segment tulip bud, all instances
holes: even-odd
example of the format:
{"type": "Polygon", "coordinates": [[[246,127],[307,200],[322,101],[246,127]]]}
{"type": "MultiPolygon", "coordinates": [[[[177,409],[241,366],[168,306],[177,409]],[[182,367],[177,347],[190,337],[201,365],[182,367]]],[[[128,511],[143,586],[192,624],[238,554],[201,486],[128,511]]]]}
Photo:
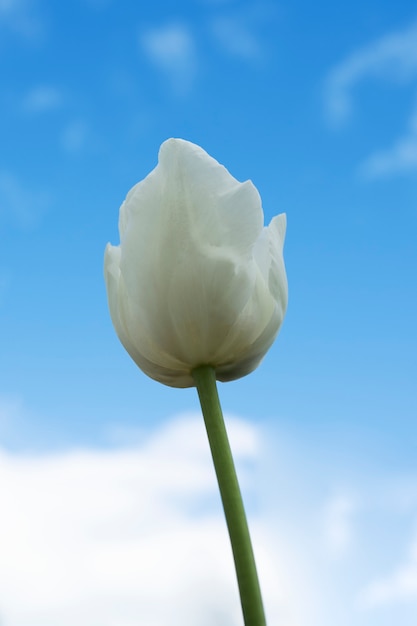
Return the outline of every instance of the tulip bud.
{"type": "Polygon", "coordinates": [[[287,284],[283,255],[286,220],[285,214],[275,216],[268,227],[263,227],[263,213],[259,193],[250,181],[240,183],[222,166],[197,145],[180,139],[168,139],[160,148],[158,165],[146,178],[131,189],[121,207],[119,220],[120,246],[107,245],[105,253],[105,276],[110,314],[119,339],[138,366],[150,377],[167,385],[183,388],[196,385],[190,371],[201,365],[213,366],[218,381],[229,381],[245,376],[256,368],[273,342],[282,323],[287,304],[287,284]]]}

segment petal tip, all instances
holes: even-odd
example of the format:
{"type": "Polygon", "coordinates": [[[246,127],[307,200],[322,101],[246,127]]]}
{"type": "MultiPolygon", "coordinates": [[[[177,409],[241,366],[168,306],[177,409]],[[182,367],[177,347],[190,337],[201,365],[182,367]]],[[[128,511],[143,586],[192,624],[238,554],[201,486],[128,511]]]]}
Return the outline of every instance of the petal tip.
{"type": "Polygon", "coordinates": [[[287,218],[286,213],[281,213],[273,218],[270,223],[269,227],[274,234],[276,235],[283,245],[285,239],[287,224],[287,218]]]}

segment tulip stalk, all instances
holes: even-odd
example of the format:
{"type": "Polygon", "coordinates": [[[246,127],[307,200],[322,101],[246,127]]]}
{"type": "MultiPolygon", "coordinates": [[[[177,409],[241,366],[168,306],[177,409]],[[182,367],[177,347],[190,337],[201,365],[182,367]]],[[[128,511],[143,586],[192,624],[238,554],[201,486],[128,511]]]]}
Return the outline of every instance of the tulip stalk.
{"type": "Polygon", "coordinates": [[[192,376],[195,382],[199,397],[218,483],[230,539],[235,566],[245,626],[266,626],[264,610],[251,540],[242,498],[217,390],[215,370],[210,366],[200,366],[192,371],[192,376]]]}

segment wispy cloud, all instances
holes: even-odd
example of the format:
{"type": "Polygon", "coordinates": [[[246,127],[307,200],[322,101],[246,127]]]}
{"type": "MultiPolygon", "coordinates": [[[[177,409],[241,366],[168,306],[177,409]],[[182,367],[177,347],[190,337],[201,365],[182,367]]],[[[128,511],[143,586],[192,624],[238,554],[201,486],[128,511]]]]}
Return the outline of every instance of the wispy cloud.
{"type": "Polygon", "coordinates": [[[355,502],[353,498],[349,496],[340,494],[334,497],[326,504],[324,512],[324,533],[325,543],[331,554],[337,557],[344,556],[349,550],[353,532],[352,525],[352,518],[356,508],[355,502]]]}
{"type": "Polygon", "coordinates": [[[140,46],[151,62],[161,73],[176,95],[186,95],[190,90],[196,75],[197,67],[197,54],[194,39],[190,30],[185,24],[177,22],[158,27],[148,29],[140,33],[140,46]]]}
{"type": "Polygon", "coordinates": [[[359,602],[362,607],[367,608],[373,608],[413,600],[417,603],[417,533],[412,542],[405,562],[396,567],[393,572],[384,577],[380,576],[369,584],[362,592],[359,597],[359,602]]]}
{"type": "Polygon", "coordinates": [[[0,30],[5,29],[17,33],[27,39],[37,39],[43,32],[44,28],[41,19],[37,13],[34,0],[0,0],[0,30]]]}
{"type": "Polygon", "coordinates": [[[69,153],[79,153],[85,146],[88,136],[89,129],[87,123],[81,120],[74,120],[65,127],[61,134],[61,144],[64,150],[69,153]]]}
{"type": "Polygon", "coordinates": [[[247,20],[242,16],[236,16],[234,17],[218,17],[213,20],[211,24],[211,30],[215,39],[224,50],[231,55],[248,60],[259,59],[262,55],[262,47],[260,42],[247,20]]]}
{"type": "MultiPolygon", "coordinates": [[[[18,427],[18,424],[22,410],[22,404],[19,398],[0,395],[0,436],[3,441],[9,429],[18,427]]],[[[0,270],[0,300],[1,302],[2,279],[4,275],[0,270]]]]}
{"type": "MultiPolygon", "coordinates": [[[[11,283],[11,272],[5,267],[0,266],[0,307],[2,307],[6,301],[6,296],[11,283]]],[[[2,428],[3,422],[2,424],[2,419],[1,402],[0,405],[0,434],[2,428]]]]}
{"type": "Polygon", "coordinates": [[[16,175],[11,172],[4,170],[0,172],[0,222],[10,222],[22,228],[29,228],[35,225],[50,204],[51,198],[47,192],[37,189],[31,189],[19,179],[16,175]]]}
{"type": "MultiPolygon", "coordinates": [[[[413,22],[407,29],[389,34],[354,52],[332,70],[325,81],[325,103],[327,118],[331,125],[339,126],[347,121],[352,113],[355,87],[362,81],[371,79],[390,82],[396,86],[408,85],[417,82],[417,23],[413,22]]],[[[365,158],[358,168],[358,173],[361,178],[370,180],[393,175],[417,172],[417,108],[412,115],[405,132],[389,147],[380,148],[365,158]]]]}
{"type": "Polygon", "coordinates": [[[409,123],[407,132],[400,138],[396,141],[392,147],[377,151],[365,159],[359,168],[359,174],[366,179],[374,179],[399,174],[417,173],[417,108],[409,123]]]}
{"type": "Polygon", "coordinates": [[[220,51],[247,63],[257,63],[266,59],[267,55],[269,37],[265,37],[265,27],[276,21],[278,16],[276,6],[265,3],[253,3],[240,8],[235,7],[225,10],[219,10],[209,22],[210,34],[220,51]]]}
{"type": "Polygon", "coordinates": [[[56,109],[61,106],[63,100],[61,92],[56,87],[45,85],[38,85],[30,90],[25,96],[23,100],[23,110],[26,112],[35,114],[50,111],[56,109]]]}
{"type": "Polygon", "coordinates": [[[361,81],[369,77],[391,81],[395,83],[405,83],[417,79],[417,22],[403,30],[389,34],[354,52],[332,70],[327,77],[325,84],[325,105],[328,118],[331,123],[338,124],[345,122],[352,111],[353,91],[356,85],[361,81]]]}

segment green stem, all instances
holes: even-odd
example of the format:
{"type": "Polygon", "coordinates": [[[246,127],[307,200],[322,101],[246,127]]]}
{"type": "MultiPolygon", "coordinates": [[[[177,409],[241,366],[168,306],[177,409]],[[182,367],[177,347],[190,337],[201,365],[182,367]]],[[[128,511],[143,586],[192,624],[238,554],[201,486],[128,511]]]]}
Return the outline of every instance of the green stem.
{"type": "Polygon", "coordinates": [[[210,366],[201,366],[191,372],[197,388],[210,446],[232,548],[245,626],[266,626],[265,616],[252,546],[242,498],[237,478],[232,455],[224,422],[216,384],[215,370],[210,366]]]}

